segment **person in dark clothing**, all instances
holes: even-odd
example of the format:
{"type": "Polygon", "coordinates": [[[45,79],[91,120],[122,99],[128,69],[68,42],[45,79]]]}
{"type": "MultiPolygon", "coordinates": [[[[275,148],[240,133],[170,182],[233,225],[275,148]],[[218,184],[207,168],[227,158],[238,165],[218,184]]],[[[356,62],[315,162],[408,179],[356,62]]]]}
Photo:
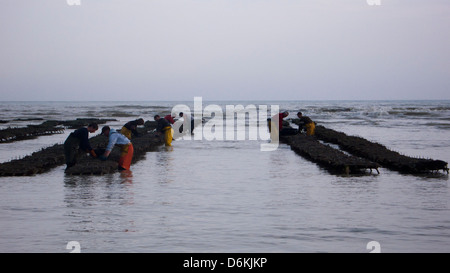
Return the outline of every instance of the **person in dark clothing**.
{"type": "Polygon", "coordinates": [[[95,123],[90,123],[87,128],[81,128],[76,130],[69,135],[66,140],[64,144],[64,151],[67,168],[69,168],[75,165],[77,161],[77,158],[80,153],[85,152],[89,153],[95,158],[97,156],[91,146],[88,137],[89,133],[93,133],[98,130],[98,125],[95,123]]]}
{"type": "MultiPolygon", "coordinates": [[[[190,131],[193,136],[194,132],[194,118],[192,116],[188,115],[184,115],[184,113],[182,112],[180,112],[179,115],[181,118],[185,117],[187,119],[191,118],[190,119],[190,124],[191,126],[190,131]]],[[[185,120],[185,122],[183,122],[183,125],[181,125],[179,129],[179,132],[182,133],[183,131],[183,126],[185,124],[188,124],[189,120],[185,120]]]]}
{"type": "Polygon", "coordinates": [[[130,140],[131,140],[132,135],[137,136],[139,136],[139,134],[137,131],[137,127],[138,125],[142,125],[144,124],[144,120],[141,118],[126,123],[122,128],[120,132],[120,133],[124,135],[130,140]]]}
{"type": "Polygon", "coordinates": [[[173,138],[173,134],[174,132],[172,127],[168,120],[164,118],[162,118],[158,115],[155,115],[154,118],[155,121],[157,121],[157,126],[156,131],[161,134],[164,134],[165,146],[173,146],[171,145],[173,138]]]}
{"type": "Polygon", "coordinates": [[[306,134],[309,136],[311,136],[315,134],[315,123],[309,117],[305,116],[303,116],[302,112],[298,112],[296,116],[300,119],[300,123],[299,128],[305,128],[306,130],[306,134]]]}

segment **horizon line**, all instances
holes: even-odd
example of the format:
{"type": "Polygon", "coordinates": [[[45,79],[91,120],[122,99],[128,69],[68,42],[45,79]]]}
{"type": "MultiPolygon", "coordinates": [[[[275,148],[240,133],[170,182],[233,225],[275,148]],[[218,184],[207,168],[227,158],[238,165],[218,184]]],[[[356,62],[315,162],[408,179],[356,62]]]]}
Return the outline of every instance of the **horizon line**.
{"type": "MultiPolygon", "coordinates": [[[[299,99],[207,99],[202,101],[210,101],[237,102],[248,101],[279,102],[277,101],[283,102],[306,101],[359,101],[450,101],[450,97],[446,99],[303,99],[305,100],[299,99]]],[[[172,102],[189,101],[189,99],[180,99],[178,100],[0,100],[0,103],[15,102],[172,102]]],[[[195,97],[201,97],[200,95],[195,97]]],[[[193,96],[192,100],[195,98],[193,96]]]]}

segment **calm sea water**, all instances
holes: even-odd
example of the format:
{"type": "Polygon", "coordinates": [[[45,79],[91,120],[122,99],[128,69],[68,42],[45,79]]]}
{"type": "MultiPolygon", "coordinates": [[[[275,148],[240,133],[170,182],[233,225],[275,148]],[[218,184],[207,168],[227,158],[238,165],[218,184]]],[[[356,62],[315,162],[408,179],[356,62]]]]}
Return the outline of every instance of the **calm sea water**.
{"type": "MultiPolygon", "coordinates": [[[[159,151],[147,153],[146,157],[132,166],[131,172],[97,176],[66,176],[62,165],[47,173],[31,177],[1,177],[0,183],[0,252],[70,252],[66,248],[69,241],[78,241],[82,252],[369,252],[366,245],[371,241],[378,241],[382,252],[450,252],[450,194],[448,174],[415,176],[401,174],[382,168],[379,175],[371,174],[360,176],[335,176],[297,155],[286,144],[271,152],[260,152],[260,144],[265,141],[244,141],[232,140],[216,141],[179,139],[173,142],[173,150],[169,151],[162,147],[159,151]]],[[[217,104],[224,109],[227,104],[279,105],[281,110],[291,111],[292,118],[299,109],[321,125],[379,142],[403,154],[450,161],[450,101],[339,101],[245,102],[203,102],[203,106],[217,104]]],[[[16,119],[72,119],[78,117],[116,118],[109,125],[119,127],[125,122],[140,117],[150,120],[154,114],[168,113],[175,104],[183,103],[193,108],[193,102],[0,102],[0,120],[11,120],[0,128],[42,123],[42,120],[24,121],[16,119]]],[[[40,137],[36,139],[0,144],[0,163],[20,157],[55,143],[62,143],[71,131],[67,129],[64,134],[40,137]]]]}

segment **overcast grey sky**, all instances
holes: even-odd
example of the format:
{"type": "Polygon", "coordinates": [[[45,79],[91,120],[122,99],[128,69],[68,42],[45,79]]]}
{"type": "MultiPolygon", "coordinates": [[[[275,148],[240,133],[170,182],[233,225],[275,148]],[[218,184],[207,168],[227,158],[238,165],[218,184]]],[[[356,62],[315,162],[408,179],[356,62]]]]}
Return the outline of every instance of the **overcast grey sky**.
{"type": "Polygon", "coordinates": [[[193,100],[193,96],[202,96],[204,100],[251,100],[380,99],[450,99],[450,0],[380,0],[381,6],[371,6],[364,0],[80,0],[80,6],[69,6],[66,0],[0,0],[0,84],[1,100],[193,100]]]}

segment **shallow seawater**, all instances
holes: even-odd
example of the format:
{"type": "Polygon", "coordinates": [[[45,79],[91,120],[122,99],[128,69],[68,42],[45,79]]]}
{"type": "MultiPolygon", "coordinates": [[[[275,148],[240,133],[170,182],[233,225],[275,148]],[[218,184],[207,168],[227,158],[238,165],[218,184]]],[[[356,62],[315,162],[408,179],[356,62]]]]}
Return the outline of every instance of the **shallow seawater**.
{"type": "MultiPolygon", "coordinates": [[[[62,165],[45,174],[29,177],[0,177],[0,252],[70,252],[65,248],[70,240],[79,242],[82,252],[369,252],[366,245],[371,241],[380,242],[381,252],[450,252],[450,210],[448,202],[450,195],[447,174],[413,176],[400,174],[381,167],[379,175],[375,173],[355,176],[340,176],[332,174],[296,154],[287,145],[280,145],[277,150],[263,153],[260,149],[261,141],[214,141],[177,139],[173,144],[173,151],[162,147],[157,151],[147,153],[146,157],[133,165],[131,171],[100,176],[66,176],[62,165]]],[[[344,126],[337,119],[329,121],[317,113],[316,120],[321,118],[326,126],[377,141],[406,154],[450,161],[448,129],[427,125],[414,126],[400,118],[375,126],[361,119],[357,123],[354,119],[344,126]]],[[[63,141],[66,135],[58,135],[22,142],[0,145],[3,161],[9,160],[8,147],[34,147],[63,141]]],[[[414,124],[427,123],[421,115],[414,124]]]]}

